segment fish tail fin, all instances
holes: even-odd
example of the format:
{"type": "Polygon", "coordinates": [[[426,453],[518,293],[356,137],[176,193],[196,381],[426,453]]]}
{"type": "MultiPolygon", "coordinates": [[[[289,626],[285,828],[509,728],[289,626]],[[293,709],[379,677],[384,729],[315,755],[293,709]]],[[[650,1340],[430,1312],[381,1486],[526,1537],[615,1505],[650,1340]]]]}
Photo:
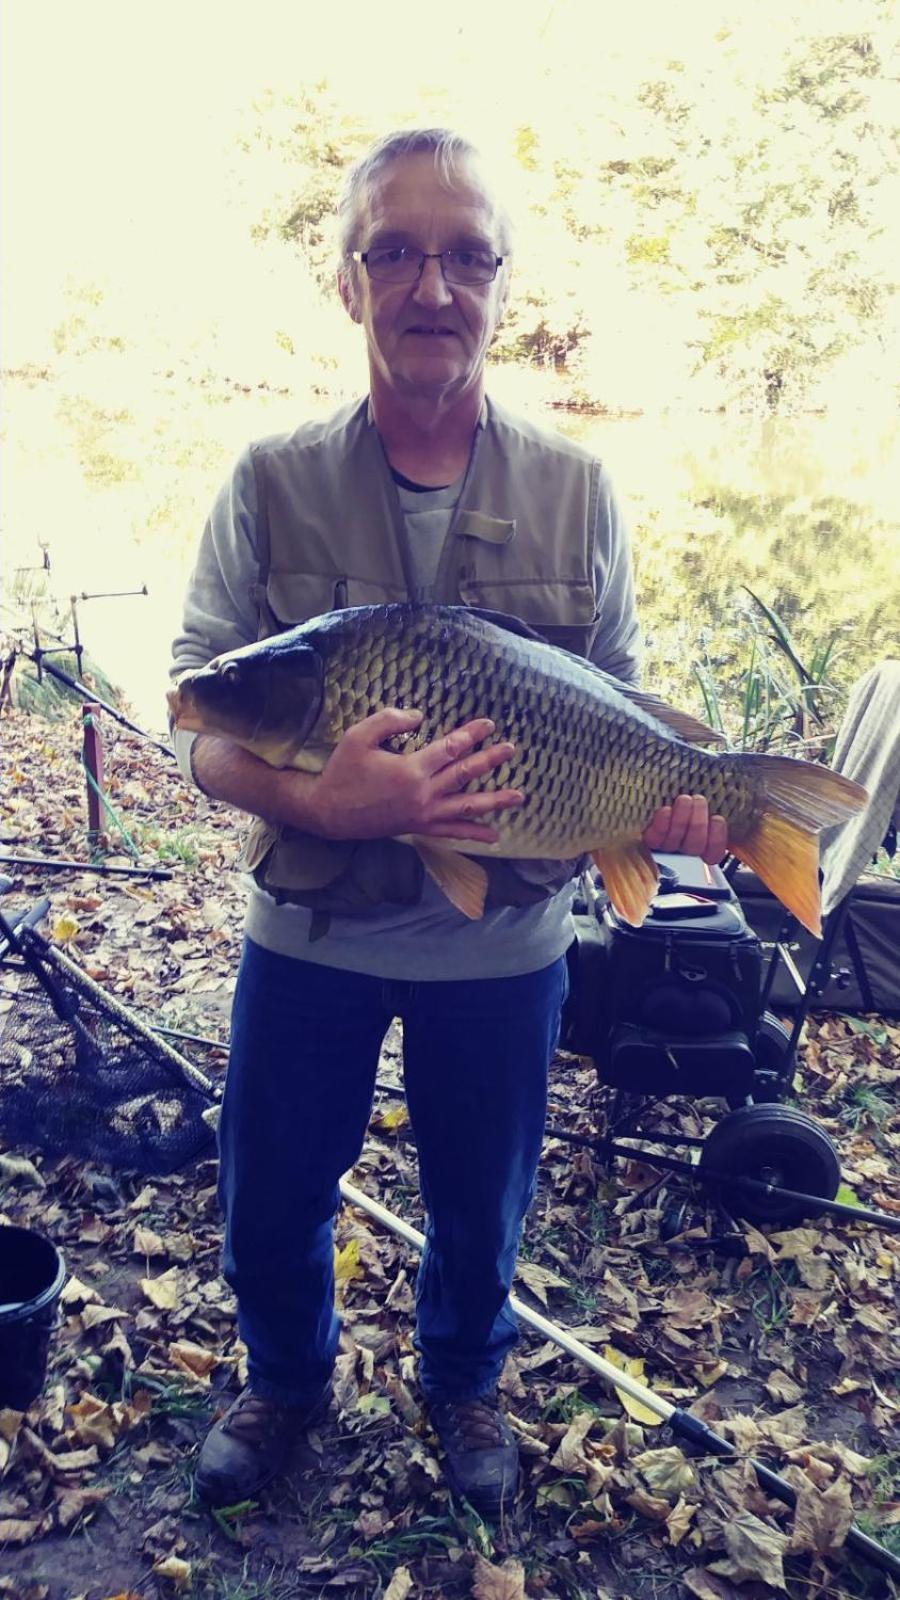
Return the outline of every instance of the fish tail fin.
{"type": "Polygon", "coordinates": [[[754,774],[765,784],[765,810],[742,839],[729,839],[730,851],[752,870],[814,936],[821,937],[821,915],[818,844],[815,836],[821,828],[841,824],[862,809],[869,799],[865,788],[826,767],[781,756],[748,756],[742,759],[753,763],[754,774]]]}
{"type": "Polygon", "coordinates": [[[483,917],[488,882],[486,870],[473,859],[435,840],[419,836],[409,836],[407,841],[416,849],[426,870],[456,909],[473,921],[483,917]]]}
{"type": "Polygon", "coordinates": [[[658,887],[659,871],[649,848],[640,841],[632,841],[613,847],[605,847],[591,852],[592,858],[602,877],[604,887],[615,910],[632,926],[640,927],[658,887]]]}

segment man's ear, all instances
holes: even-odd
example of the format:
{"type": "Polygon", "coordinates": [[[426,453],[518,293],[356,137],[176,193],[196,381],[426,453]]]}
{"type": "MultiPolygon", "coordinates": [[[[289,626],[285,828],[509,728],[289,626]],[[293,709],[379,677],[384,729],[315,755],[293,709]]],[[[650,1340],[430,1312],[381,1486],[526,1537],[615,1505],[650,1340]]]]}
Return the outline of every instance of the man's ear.
{"type": "Polygon", "coordinates": [[[347,266],[341,265],[337,271],[337,285],[342,304],[354,322],[360,323],[362,319],[359,303],[356,274],[358,270],[355,263],[347,266]]]}

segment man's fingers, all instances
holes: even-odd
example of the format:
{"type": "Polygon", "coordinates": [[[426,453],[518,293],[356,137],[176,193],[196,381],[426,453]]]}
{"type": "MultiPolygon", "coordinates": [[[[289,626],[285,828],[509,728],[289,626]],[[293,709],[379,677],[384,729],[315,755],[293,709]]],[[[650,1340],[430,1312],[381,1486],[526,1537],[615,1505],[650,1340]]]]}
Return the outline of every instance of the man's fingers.
{"type": "Polygon", "coordinates": [[[521,790],[503,789],[495,791],[485,791],[473,794],[449,795],[436,804],[433,812],[434,820],[440,822],[471,821],[498,811],[520,806],[524,798],[521,790]]]}
{"type": "Polygon", "coordinates": [[[706,846],[709,832],[709,813],[708,804],[704,796],[678,796],[673,807],[672,832],[677,827],[681,829],[681,841],[675,848],[688,855],[700,856],[706,846]],[[685,803],[680,816],[679,807],[683,800],[685,803]]]}
{"type": "Polygon", "coordinates": [[[718,863],[726,854],[728,847],[727,822],[724,817],[718,814],[710,816],[708,841],[706,847],[702,852],[703,859],[710,864],[718,863]]]}
{"type": "Polygon", "coordinates": [[[515,752],[515,746],[507,741],[478,751],[452,762],[438,771],[432,781],[433,792],[440,796],[457,793],[466,788],[469,783],[487,774],[510,760],[515,752]]]}
{"type": "Polygon", "coordinates": [[[421,722],[424,714],[421,710],[390,707],[375,712],[349,728],[343,737],[361,746],[374,749],[391,737],[406,731],[413,731],[421,722]]]}
{"type": "Polygon", "coordinates": [[[426,775],[432,776],[464,757],[494,731],[494,722],[488,718],[479,718],[462,725],[446,735],[429,743],[418,754],[417,758],[426,775]]]}

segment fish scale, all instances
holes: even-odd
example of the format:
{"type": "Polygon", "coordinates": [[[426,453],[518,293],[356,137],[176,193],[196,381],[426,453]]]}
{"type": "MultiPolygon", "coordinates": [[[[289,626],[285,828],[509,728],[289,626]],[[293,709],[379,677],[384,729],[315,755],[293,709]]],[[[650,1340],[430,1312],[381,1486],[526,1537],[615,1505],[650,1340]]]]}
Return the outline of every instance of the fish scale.
{"type": "Polygon", "coordinates": [[[493,719],[492,742],[511,741],[516,751],[509,761],[466,786],[468,793],[516,787],[524,802],[487,817],[497,840],[412,838],[429,872],[464,913],[479,916],[487,883],[478,855],[567,859],[591,852],[615,907],[631,922],[641,922],[659,875],[641,836],[657,810],[683,793],[703,795],[727,821],[730,850],[747,863],[814,934],[820,929],[817,830],[846,820],[866,802],[865,790],[823,767],[786,757],[710,751],[699,747],[718,737],[691,717],[613,679],[585,660],[547,645],[513,619],[460,607],[398,604],[343,609],[227,655],[182,679],[169,698],[177,726],[224,734],[273,764],[318,771],[351,725],[388,706],[422,711],[417,730],[388,741],[385,747],[405,756],[478,716],[493,719]]]}

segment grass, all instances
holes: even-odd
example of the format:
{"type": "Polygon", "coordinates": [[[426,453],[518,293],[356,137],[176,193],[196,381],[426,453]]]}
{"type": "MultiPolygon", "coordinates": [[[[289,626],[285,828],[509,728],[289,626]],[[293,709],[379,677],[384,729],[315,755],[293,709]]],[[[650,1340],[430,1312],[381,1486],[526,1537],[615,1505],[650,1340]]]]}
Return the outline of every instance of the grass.
{"type": "Polygon", "coordinates": [[[762,1334],[768,1336],[782,1329],[787,1325],[791,1308],[790,1284],[782,1271],[772,1264],[763,1263],[748,1277],[746,1285],[752,1313],[762,1334]]]}
{"type": "Polygon", "coordinates": [[[879,1130],[895,1113],[895,1106],[876,1090],[866,1085],[857,1085],[849,1092],[845,1104],[848,1123],[855,1132],[863,1122],[874,1123],[879,1130]]]}

